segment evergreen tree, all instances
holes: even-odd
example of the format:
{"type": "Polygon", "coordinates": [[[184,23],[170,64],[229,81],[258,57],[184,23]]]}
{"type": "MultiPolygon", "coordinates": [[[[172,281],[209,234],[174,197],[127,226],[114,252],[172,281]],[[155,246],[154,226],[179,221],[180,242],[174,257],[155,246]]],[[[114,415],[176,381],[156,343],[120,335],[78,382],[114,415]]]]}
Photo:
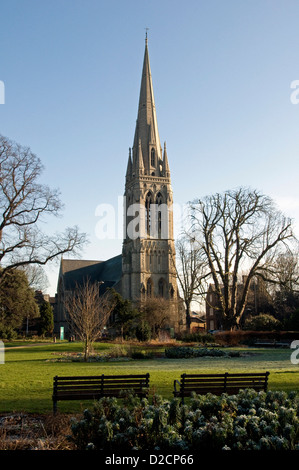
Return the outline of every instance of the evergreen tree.
{"type": "Polygon", "coordinates": [[[40,305],[39,309],[40,313],[39,326],[39,333],[40,335],[49,336],[52,334],[54,327],[54,322],[53,311],[51,306],[48,302],[44,302],[40,305]]]}
{"type": "Polygon", "coordinates": [[[15,269],[11,269],[6,271],[0,278],[0,324],[13,329],[17,329],[21,327],[25,319],[31,319],[39,316],[39,310],[34,297],[34,292],[29,286],[27,278],[23,271],[15,269]]]}
{"type": "Polygon", "coordinates": [[[115,302],[115,305],[111,315],[112,322],[120,331],[122,338],[128,335],[134,324],[138,319],[140,315],[139,311],[133,307],[132,303],[128,299],[124,299],[120,294],[113,289],[110,290],[115,302]]]}

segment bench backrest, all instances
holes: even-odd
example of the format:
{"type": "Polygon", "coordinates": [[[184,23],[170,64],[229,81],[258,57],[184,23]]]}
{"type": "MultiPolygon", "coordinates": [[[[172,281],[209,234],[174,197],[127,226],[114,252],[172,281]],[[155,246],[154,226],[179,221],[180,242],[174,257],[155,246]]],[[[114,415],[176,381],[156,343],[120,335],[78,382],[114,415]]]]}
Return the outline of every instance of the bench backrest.
{"type": "Polygon", "coordinates": [[[97,397],[103,395],[107,396],[114,395],[123,390],[132,390],[133,393],[139,394],[144,393],[144,389],[149,388],[149,374],[141,375],[118,375],[110,376],[105,374],[98,376],[58,376],[54,377],[53,390],[53,397],[60,399],[71,397],[71,396],[81,398],[97,397]]]}
{"type": "Polygon", "coordinates": [[[209,392],[218,395],[224,393],[233,394],[238,393],[239,389],[248,388],[252,388],[256,390],[265,390],[266,392],[269,372],[264,373],[232,374],[231,373],[219,374],[181,374],[181,386],[180,391],[184,394],[188,395],[192,392],[199,394],[205,394],[209,392]]]}

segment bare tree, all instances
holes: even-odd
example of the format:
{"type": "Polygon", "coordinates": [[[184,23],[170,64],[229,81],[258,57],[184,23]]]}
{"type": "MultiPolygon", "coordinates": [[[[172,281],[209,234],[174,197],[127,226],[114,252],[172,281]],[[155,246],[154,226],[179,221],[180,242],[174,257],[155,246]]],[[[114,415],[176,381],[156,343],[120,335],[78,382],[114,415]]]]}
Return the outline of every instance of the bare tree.
{"type": "Polygon", "coordinates": [[[280,290],[287,293],[291,292],[295,294],[299,294],[299,256],[298,252],[287,251],[287,252],[279,254],[275,261],[274,265],[273,276],[272,281],[279,285],[280,290]]]}
{"type": "Polygon", "coordinates": [[[85,361],[87,361],[92,348],[92,344],[102,336],[103,330],[107,323],[110,315],[115,305],[115,301],[109,293],[107,292],[100,296],[99,295],[99,283],[93,283],[87,278],[81,285],[77,285],[76,289],[72,292],[67,294],[64,302],[65,308],[68,314],[68,318],[70,329],[84,344],[84,351],[85,361]]]}
{"type": "Polygon", "coordinates": [[[47,276],[42,266],[41,265],[33,264],[26,264],[28,265],[21,266],[20,269],[24,271],[28,280],[29,287],[36,291],[41,291],[45,292],[46,290],[49,286],[49,281],[47,276]]]}
{"type": "Polygon", "coordinates": [[[45,216],[51,215],[56,217],[60,215],[62,208],[58,190],[51,190],[48,186],[37,183],[43,169],[43,167],[39,158],[31,152],[31,150],[11,141],[0,135],[0,253],[1,275],[5,274],[6,270],[30,264],[44,265],[49,261],[60,255],[70,252],[82,247],[86,240],[85,234],[80,234],[77,227],[66,229],[64,233],[51,235],[44,234],[39,222],[45,222],[45,216]]]}
{"type": "Polygon", "coordinates": [[[290,316],[294,314],[299,307],[299,260],[298,251],[291,252],[290,250],[285,253],[279,255],[275,261],[274,267],[271,278],[272,295],[274,300],[275,313],[277,318],[284,323],[288,323],[290,316]]]}
{"type": "Polygon", "coordinates": [[[285,251],[288,244],[295,239],[292,230],[292,223],[276,209],[272,200],[256,191],[243,188],[227,191],[222,194],[216,194],[197,201],[191,204],[192,214],[192,229],[196,235],[196,239],[203,250],[219,301],[219,309],[225,327],[231,328],[238,327],[246,305],[250,284],[254,276],[260,276],[266,280],[270,279],[273,265],[277,256],[285,251]],[[247,272],[247,276],[240,293],[238,282],[238,275],[244,268],[247,272]]]}
{"type": "Polygon", "coordinates": [[[186,328],[189,333],[190,331],[191,317],[191,304],[199,295],[203,295],[206,289],[204,284],[206,278],[210,275],[207,271],[207,264],[206,260],[203,256],[203,251],[191,232],[191,235],[186,234],[179,238],[176,243],[176,264],[173,259],[183,300],[184,300],[186,316],[186,328]]]}

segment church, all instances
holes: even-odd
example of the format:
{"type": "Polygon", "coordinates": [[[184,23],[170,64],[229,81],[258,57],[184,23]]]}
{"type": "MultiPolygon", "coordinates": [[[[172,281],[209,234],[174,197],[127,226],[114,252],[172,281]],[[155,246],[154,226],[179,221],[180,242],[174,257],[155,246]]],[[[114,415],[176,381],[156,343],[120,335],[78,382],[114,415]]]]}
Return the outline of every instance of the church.
{"type": "Polygon", "coordinates": [[[73,291],[78,284],[87,278],[91,281],[99,283],[99,292],[101,296],[108,287],[112,287],[125,298],[137,303],[152,297],[162,297],[169,301],[169,318],[167,327],[178,332],[182,327],[181,304],[178,291],[175,263],[175,247],[173,229],[173,197],[166,143],[162,148],[159,136],[148,48],[148,41],[146,36],[138,110],[133,146],[129,150],[129,154],[126,173],[124,198],[125,204],[124,240],[121,254],[105,261],[65,259],[61,261],[57,287],[54,332],[58,333],[61,326],[68,332],[68,323],[62,302],[67,292],[73,291]]]}

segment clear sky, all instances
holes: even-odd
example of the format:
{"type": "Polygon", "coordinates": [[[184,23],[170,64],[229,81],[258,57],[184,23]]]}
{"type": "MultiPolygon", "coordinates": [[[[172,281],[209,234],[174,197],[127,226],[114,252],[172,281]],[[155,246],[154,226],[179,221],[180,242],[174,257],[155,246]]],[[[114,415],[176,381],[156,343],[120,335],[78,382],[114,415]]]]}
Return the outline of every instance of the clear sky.
{"type": "MultiPolygon", "coordinates": [[[[117,220],[119,198],[123,195],[128,152],[133,143],[144,50],[145,28],[149,28],[149,51],[161,145],[166,139],[175,203],[184,204],[195,198],[241,186],[249,186],[271,196],[287,215],[299,220],[299,104],[291,101],[291,83],[299,79],[299,0],[293,0],[72,0],[0,0],[0,80],[5,86],[5,103],[0,105],[0,133],[30,148],[40,157],[45,166],[42,181],[61,190],[61,198],[65,205],[62,218],[48,220],[45,230],[53,232],[75,224],[89,234],[90,243],[81,255],[87,259],[106,259],[121,252],[122,242],[117,225],[115,235],[103,240],[97,238],[98,206],[106,203],[114,207],[117,220]]],[[[55,294],[59,263],[47,267],[51,294],[55,294]]]]}

